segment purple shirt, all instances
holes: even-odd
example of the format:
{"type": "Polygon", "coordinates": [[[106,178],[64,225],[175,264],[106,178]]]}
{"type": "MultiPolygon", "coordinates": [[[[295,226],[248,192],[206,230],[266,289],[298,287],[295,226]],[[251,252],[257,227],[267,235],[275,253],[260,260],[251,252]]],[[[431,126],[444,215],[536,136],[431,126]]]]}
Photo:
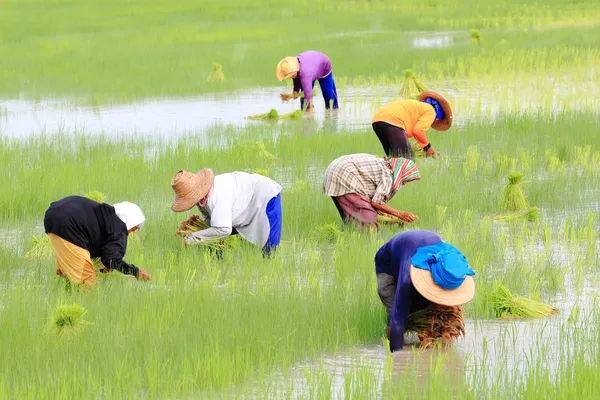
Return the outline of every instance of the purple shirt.
{"type": "Polygon", "coordinates": [[[390,351],[401,350],[403,345],[403,339],[407,316],[414,311],[425,308],[431,303],[417,292],[412,283],[410,276],[410,270],[411,260],[418,248],[439,243],[443,240],[435,233],[424,230],[413,230],[399,233],[383,245],[376,254],[375,258],[376,272],[394,276],[397,280],[396,294],[390,320],[390,351]]]}
{"type": "Polygon", "coordinates": [[[312,96],[312,92],[313,82],[328,75],[332,70],[330,59],[325,54],[315,51],[310,50],[299,54],[297,58],[299,62],[299,70],[295,79],[293,79],[294,89],[293,87],[294,92],[299,92],[301,89],[304,93],[304,99],[310,103],[312,96]]]}

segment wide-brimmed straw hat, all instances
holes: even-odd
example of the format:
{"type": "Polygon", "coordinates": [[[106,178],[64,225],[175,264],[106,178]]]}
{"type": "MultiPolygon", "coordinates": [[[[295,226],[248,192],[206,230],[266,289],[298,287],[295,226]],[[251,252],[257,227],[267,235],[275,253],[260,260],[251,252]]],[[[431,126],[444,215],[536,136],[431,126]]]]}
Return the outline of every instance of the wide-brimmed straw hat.
{"type": "Polygon", "coordinates": [[[466,276],[462,284],[453,290],[444,289],[436,284],[433,279],[431,271],[415,267],[411,264],[410,271],[411,281],[416,290],[424,297],[434,303],[447,306],[456,306],[465,304],[471,301],[475,295],[475,284],[472,276],[466,276]]]}
{"type": "Polygon", "coordinates": [[[299,63],[297,57],[286,57],[280,61],[277,65],[276,70],[276,75],[279,80],[282,81],[289,78],[294,73],[299,71],[299,63]]]}
{"type": "Polygon", "coordinates": [[[441,120],[437,119],[434,122],[431,127],[436,130],[440,131],[444,131],[450,128],[452,124],[453,117],[451,108],[449,104],[446,99],[437,93],[432,91],[425,91],[420,94],[418,100],[422,101],[428,98],[431,98],[435,100],[439,103],[443,110],[445,115],[445,118],[441,120]]]}
{"type": "Polygon", "coordinates": [[[184,170],[179,171],[172,177],[171,184],[176,196],[170,208],[176,212],[181,212],[189,210],[195,206],[203,198],[209,193],[214,181],[214,172],[209,168],[205,168],[194,174],[184,170]]]}

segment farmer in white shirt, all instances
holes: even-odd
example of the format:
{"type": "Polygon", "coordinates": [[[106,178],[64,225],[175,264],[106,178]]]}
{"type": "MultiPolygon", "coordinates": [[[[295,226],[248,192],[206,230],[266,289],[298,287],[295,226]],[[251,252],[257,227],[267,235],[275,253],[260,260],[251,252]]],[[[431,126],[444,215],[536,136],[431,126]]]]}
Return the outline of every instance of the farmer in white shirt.
{"type": "Polygon", "coordinates": [[[279,184],[265,176],[243,172],[226,173],[215,176],[211,168],[205,168],[195,174],[182,170],[178,171],[171,180],[171,184],[176,196],[171,206],[172,210],[176,212],[185,212],[197,205],[211,227],[186,236],[184,241],[189,244],[200,241],[224,238],[230,235],[235,231],[250,242],[262,248],[264,253],[268,255],[279,245],[282,225],[282,216],[280,192],[282,188],[279,184]]]}

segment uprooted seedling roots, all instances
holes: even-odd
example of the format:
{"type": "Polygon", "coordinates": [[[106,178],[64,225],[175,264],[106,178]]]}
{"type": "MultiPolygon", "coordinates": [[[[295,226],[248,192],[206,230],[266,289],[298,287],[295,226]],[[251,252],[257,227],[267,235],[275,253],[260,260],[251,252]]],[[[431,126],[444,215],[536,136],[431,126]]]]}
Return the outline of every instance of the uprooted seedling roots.
{"type": "Polygon", "coordinates": [[[410,314],[407,319],[407,324],[405,330],[409,332],[416,332],[421,344],[421,348],[429,348],[438,345],[446,346],[456,341],[460,336],[464,336],[465,332],[464,311],[464,307],[460,306],[445,306],[434,304],[410,314]]]}

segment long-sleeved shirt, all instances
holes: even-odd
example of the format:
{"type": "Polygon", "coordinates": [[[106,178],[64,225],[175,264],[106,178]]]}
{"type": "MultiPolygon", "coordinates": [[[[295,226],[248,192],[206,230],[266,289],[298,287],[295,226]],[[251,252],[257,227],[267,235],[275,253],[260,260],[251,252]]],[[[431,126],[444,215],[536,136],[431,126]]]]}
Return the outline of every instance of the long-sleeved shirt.
{"type": "Polygon", "coordinates": [[[404,129],[408,137],[412,137],[423,147],[427,146],[429,142],[426,136],[427,131],[435,121],[436,115],[435,109],[429,104],[410,99],[406,99],[389,103],[377,111],[372,119],[372,123],[379,122],[384,122],[404,129]]]}
{"type": "Polygon", "coordinates": [[[331,73],[332,69],[330,59],[325,54],[315,51],[310,50],[299,54],[297,58],[299,62],[299,70],[296,77],[293,80],[293,87],[294,92],[299,92],[301,89],[304,93],[304,99],[310,109],[312,94],[312,90],[314,81],[323,78],[331,73]]]}
{"type": "Polygon", "coordinates": [[[137,275],[139,268],[124,261],[123,258],[126,252],[127,242],[127,226],[116,214],[113,206],[103,203],[99,203],[84,197],[76,196],[68,196],[51,204],[45,214],[44,221],[45,232],[54,234],[75,245],[89,251],[92,258],[99,257],[106,268],[118,270],[125,274],[137,275]]]}
{"type": "Polygon", "coordinates": [[[325,172],[323,187],[323,194],[330,196],[341,196],[350,193],[358,193],[366,196],[372,201],[379,204],[384,204],[388,202],[396,192],[393,187],[392,171],[387,166],[384,159],[368,154],[359,153],[340,157],[331,162],[325,172]]]}
{"type": "Polygon", "coordinates": [[[257,174],[250,174],[243,172],[233,172],[215,176],[212,189],[202,213],[209,216],[210,228],[193,233],[192,237],[196,239],[205,240],[223,238],[231,234],[234,228],[240,235],[253,244],[263,247],[269,238],[270,226],[266,210],[267,203],[279,194],[282,188],[278,183],[267,177],[257,174]]]}
{"type": "Polygon", "coordinates": [[[418,248],[435,244],[442,241],[441,237],[432,232],[423,230],[413,230],[399,233],[383,245],[375,255],[375,265],[376,273],[384,273],[393,276],[397,279],[396,293],[390,321],[390,347],[392,351],[402,349],[407,316],[413,312],[426,307],[431,303],[417,292],[412,283],[410,276],[410,270],[411,260],[418,248]]]}

